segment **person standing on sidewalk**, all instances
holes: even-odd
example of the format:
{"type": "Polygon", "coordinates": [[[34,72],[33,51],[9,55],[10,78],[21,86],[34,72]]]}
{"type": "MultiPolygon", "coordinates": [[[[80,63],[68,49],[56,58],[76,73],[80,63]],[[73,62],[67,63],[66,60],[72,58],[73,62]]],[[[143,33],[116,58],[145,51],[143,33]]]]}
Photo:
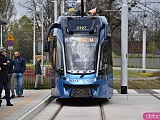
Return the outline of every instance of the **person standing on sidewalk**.
{"type": "Polygon", "coordinates": [[[41,67],[40,65],[41,59],[38,57],[35,64],[35,71],[34,72],[36,76],[35,85],[35,90],[39,89],[38,84],[39,78],[42,74],[41,67]]]}
{"type": "Polygon", "coordinates": [[[21,57],[20,58],[20,54],[17,50],[15,53],[14,51],[14,57],[16,57],[12,60],[13,66],[13,75],[14,81],[16,92],[17,97],[24,97],[23,94],[23,85],[24,83],[23,74],[26,68],[26,64],[24,59],[21,57]]]}
{"type": "Polygon", "coordinates": [[[9,60],[11,64],[9,66],[8,72],[8,76],[10,83],[10,88],[11,92],[12,96],[11,94],[11,99],[14,98],[15,98],[14,85],[14,81],[12,81],[12,78],[11,80],[13,73],[12,69],[13,71],[13,64],[11,59],[9,58],[6,59],[9,60]]]}
{"type": "MultiPolygon", "coordinates": [[[[13,99],[11,98],[15,98],[14,86],[15,85],[11,84],[15,82],[12,82],[11,78],[13,73],[12,71],[13,69],[13,64],[11,59],[7,57],[7,60],[11,62],[10,63],[8,66],[8,78],[10,83],[10,87],[11,93],[12,94],[10,98],[13,99]]],[[[6,99],[6,96],[5,96],[1,99],[6,99]]]]}
{"type": "Polygon", "coordinates": [[[2,91],[3,87],[4,87],[6,99],[7,104],[5,105],[8,106],[13,106],[13,104],[11,104],[10,99],[10,82],[8,78],[8,67],[10,63],[11,62],[7,60],[6,55],[6,49],[4,47],[0,47],[0,107],[2,102],[1,97],[2,91]]]}

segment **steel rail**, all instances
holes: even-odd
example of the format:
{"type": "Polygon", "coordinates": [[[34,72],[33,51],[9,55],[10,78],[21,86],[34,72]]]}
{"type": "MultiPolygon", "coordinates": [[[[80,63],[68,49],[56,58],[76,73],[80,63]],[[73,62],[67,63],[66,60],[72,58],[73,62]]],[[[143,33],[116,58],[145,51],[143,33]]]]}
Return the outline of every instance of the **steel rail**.
{"type": "Polygon", "coordinates": [[[141,90],[142,90],[151,95],[159,100],[160,100],[160,97],[159,97],[155,95],[149,91],[141,88],[141,87],[130,81],[128,83],[132,85],[141,90]]]}
{"type": "Polygon", "coordinates": [[[106,118],[104,109],[103,104],[100,104],[100,106],[101,118],[102,120],[106,120],[106,118]]]}
{"type": "Polygon", "coordinates": [[[58,112],[59,114],[62,109],[64,105],[65,104],[61,104],[56,111],[55,113],[54,111],[54,113],[50,119],[48,120],[55,120],[55,119],[58,114],[58,112]]]}

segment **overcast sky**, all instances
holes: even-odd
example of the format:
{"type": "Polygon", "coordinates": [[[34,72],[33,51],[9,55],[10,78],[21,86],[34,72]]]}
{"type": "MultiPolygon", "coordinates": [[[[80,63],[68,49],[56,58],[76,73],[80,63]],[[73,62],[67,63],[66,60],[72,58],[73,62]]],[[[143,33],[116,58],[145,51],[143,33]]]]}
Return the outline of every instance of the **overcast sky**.
{"type": "MultiPolygon", "coordinates": [[[[15,3],[16,11],[17,11],[16,19],[18,19],[23,16],[22,16],[27,14],[27,11],[22,7],[18,4],[18,2],[23,0],[14,0],[15,3]]],[[[147,6],[152,8],[159,8],[160,5],[160,3],[154,3],[154,4],[153,3],[152,4],[149,4],[147,6]]],[[[154,2],[160,2],[160,0],[137,0],[143,3],[144,1],[146,1],[146,2],[153,2],[154,1],[154,2]]],[[[130,0],[128,0],[129,2],[130,0]]],[[[116,1],[119,1],[119,0],[116,1]]],[[[131,1],[132,1],[132,0],[131,1]]],[[[133,0],[134,1],[134,0],[133,0]]]]}
{"type": "Polygon", "coordinates": [[[14,0],[17,13],[16,18],[17,19],[18,19],[24,15],[27,14],[26,10],[17,3],[22,0],[14,0]]]}

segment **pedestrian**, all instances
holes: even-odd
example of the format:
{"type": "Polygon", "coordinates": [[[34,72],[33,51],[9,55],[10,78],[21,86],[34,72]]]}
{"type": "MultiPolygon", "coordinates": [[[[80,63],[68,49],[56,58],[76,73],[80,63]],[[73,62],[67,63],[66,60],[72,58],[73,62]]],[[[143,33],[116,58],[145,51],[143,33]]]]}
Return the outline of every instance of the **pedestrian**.
{"type": "MultiPolygon", "coordinates": [[[[8,78],[10,83],[10,87],[11,93],[12,94],[10,98],[13,99],[11,98],[15,98],[14,86],[12,80],[11,79],[13,72],[12,73],[13,68],[13,64],[11,59],[7,57],[7,60],[11,61],[10,62],[10,64],[8,66],[8,78]]],[[[6,96],[5,96],[1,99],[6,99],[6,96]]]]}
{"type": "Polygon", "coordinates": [[[7,102],[6,106],[13,106],[13,104],[11,104],[10,99],[10,82],[8,78],[8,67],[10,63],[11,62],[7,60],[6,55],[6,49],[4,47],[0,47],[0,107],[2,102],[1,97],[2,91],[3,87],[4,87],[6,99],[6,104],[7,102]]]}
{"type": "Polygon", "coordinates": [[[39,78],[42,74],[41,68],[40,64],[41,60],[39,57],[36,59],[35,67],[35,71],[34,72],[36,76],[35,85],[35,90],[39,89],[38,84],[39,78]]]}
{"type": "Polygon", "coordinates": [[[13,75],[14,81],[16,92],[17,97],[24,97],[23,94],[23,87],[24,81],[23,76],[24,78],[23,74],[26,68],[26,64],[24,59],[21,57],[20,58],[20,54],[17,50],[15,53],[14,51],[14,57],[16,57],[12,60],[13,66],[13,75]]]}

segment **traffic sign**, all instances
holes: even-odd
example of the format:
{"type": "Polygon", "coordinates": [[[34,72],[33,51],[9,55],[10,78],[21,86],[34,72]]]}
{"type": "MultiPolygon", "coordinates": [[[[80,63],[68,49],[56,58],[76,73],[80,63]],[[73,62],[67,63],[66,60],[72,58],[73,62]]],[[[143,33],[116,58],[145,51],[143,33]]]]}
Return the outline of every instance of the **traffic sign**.
{"type": "Polygon", "coordinates": [[[7,39],[7,40],[14,41],[14,38],[12,34],[9,34],[8,38],[7,39]]]}
{"type": "Polygon", "coordinates": [[[13,46],[8,46],[8,50],[13,50],[13,46]]]}
{"type": "Polygon", "coordinates": [[[13,46],[13,41],[9,40],[11,41],[7,41],[8,46],[13,46]]]}
{"type": "Polygon", "coordinates": [[[160,55],[160,51],[157,51],[157,55],[160,55]]]}

